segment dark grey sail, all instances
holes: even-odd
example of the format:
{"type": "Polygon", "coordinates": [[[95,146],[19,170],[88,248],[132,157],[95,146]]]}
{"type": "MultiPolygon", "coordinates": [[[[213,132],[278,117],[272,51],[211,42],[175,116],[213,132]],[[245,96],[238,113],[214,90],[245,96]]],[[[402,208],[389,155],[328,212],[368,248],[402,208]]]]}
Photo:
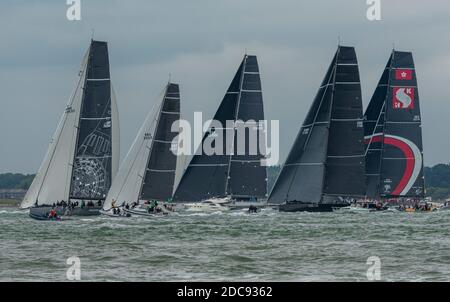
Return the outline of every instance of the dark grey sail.
{"type": "MultiPolygon", "coordinates": [[[[222,154],[206,154],[202,148],[197,151],[183,175],[174,195],[174,201],[183,202],[198,201],[210,198],[231,196],[232,198],[241,200],[266,198],[267,190],[267,180],[266,167],[261,165],[261,160],[264,156],[265,151],[258,148],[256,153],[250,152],[249,136],[245,135],[245,152],[238,153],[237,144],[238,138],[236,126],[232,137],[227,137],[225,129],[218,130],[212,124],[204,136],[202,142],[203,147],[205,140],[209,140],[214,136],[222,136],[223,141],[222,154]]],[[[214,117],[218,121],[226,128],[227,121],[243,120],[243,122],[254,121],[254,129],[264,118],[263,103],[259,70],[256,56],[246,55],[243,60],[226,93],[214,117]]]]}
{"type": "Polygon", "coordinates": [[[287,204],[286,210],[305,210],[312,211],[331,210],[332,207],[344,204],[343,199],[351,197],[360,197],[365,195],[365,167],[364,154],[361,92],[358,65],[354,48],[340,46],[335,55],[291,150],[272,190],[268,202],[272,204],[287,204]]]}
{"type": "Polygon", "coordinates": [[[108,52],[107,42],[91,41],[88,57],[86,76],[78,126],[79,129],[75,149],[75,155],[73,161],[72,178],[69,197],[70,199],[91,200],[104,200],[111,184],[112,178],[112,152],[111,89],[108,52]]]}
{"type": "Polygon", "coordinates": [[[242,82],[236,110],[236,120],[246,122],[247,124],[244,130],[243,124],[238,124],[234,136],[234,155],[230,159],[226,195],[230,195],[233,199],[246,200],[254,198],[257,199],[265,199],[267,196],[267,174],[266,167],[260,164],[265,157],[265,141],[259,141],[266,138],[257,134],[263,133],[260,123],[264,120],[264,113],[261,83],[258,64],[256,56],[247,56],[244,60],[244,68],[242,82]],[[238,145],[240,136],[239,131],[245,135],[245,143],[241,142],[241,146],[246,148],[244,154],[239,155],[238,145]],[[253,137],[257,138],[255,141],[251,142],[248,137],[253,137]]]}
{"type": "Polygon", "coordinates": [[[423,198],[425,193],[423,173],[423,155],[420,108],[417,81],[412,52],[405,52],[393,51],[369,105],[364,116],[365,140],[367,147],[366,161],[367,187],[367,196],[373,199],[406,197],[423,198]]]}
{"type": "Polygon", "coordinates": [[[172,151],[172,141],[179,133],[171,131],[172,124],[180,118],[180,93],[178,84],[169,83],[166,90],[163,102],[157,123],[156,129],[150,152],[140,193],[139,198],[143,200],[151,200],[168,201],[172,198],[175,175],[177,157],[172,151]]]}

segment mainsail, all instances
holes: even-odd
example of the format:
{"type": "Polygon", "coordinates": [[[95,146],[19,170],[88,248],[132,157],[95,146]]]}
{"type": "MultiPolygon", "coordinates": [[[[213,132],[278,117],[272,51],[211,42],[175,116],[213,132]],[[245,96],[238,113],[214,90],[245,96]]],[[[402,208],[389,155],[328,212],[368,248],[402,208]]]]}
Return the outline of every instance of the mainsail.
{"type": "Polygon", "coordinates": [[[118,205],[125,203],[132,203],[141,200],[154,200],[167,201],[172,197],[177,159],[173,149],[176,145],[173,141],[179,131],[173,131],[172,125],[180,118],[180,94],[178,84],[169,83],[165,88],[162,95],[153,109],[149,112],[120,168],[118,173],[114,180],[104,204],[104,209],[109,210],[114,202],[118,205]]]}
{"type": "Polygon", "coordinates": [[[220,125],[211,124],[204,135],[201,145],[184,173],[174,194],[174,201],[184,202],[205,200],[209,198],[230,196],[235,199],[262,199],[266,197],[267,189],[267,180],[266,167],[260,164],[265,152],[265,137],[257,134],[262,131],[260,123],[264,120],[264,114],[261,84],[257,56],[245,55],[243,60],[228,89],[214,117],[224,128],[220,128],[220,125]],[[204,143],[214,141],[219,135],[223,142],[221,154],[209,154],[203,150],[204,143]],[[257,137],[257,141],[250,141],[251,135],[257,137]],[[258,147],[256,152],[252,152],[252,147],[258,147]],[[237,146],[244,147],[240,153],[237,146]],[[226,135],[227,130],[233,134],[230,136],[226,135]],[[244,131],[244,122],[247,127],[244,131]],[[247,134],[245,136],[239,135],[243,133],[247,134]]]}
{"type": "Polygon", "coordinates": [[[22,208],[27,208],[33,205],[49,205],[61,200],[67,201],[72,198],[79,199],[99,200],[104,199],[118,167],[119,155],[119,131],[117,106],[114,92],[110,83],[108,50],[106,42],[92,41],[83,60],[76,87],[62,116],[43,161],[21,205],[22,208]]]}
{"type": "Polygon", "coordinates": [[[364,157],[362,110],[361,92],[358,65],[355,51],[353,47],[339,46],[335,55],[291,150],[267,201],[273,204],[280,204],[286,202],[300,202],[317,204],[322,203],[332,203],[341,197],[350,197],[365,196],[365,183],[364,172],[365,168],[364,157]]]}
{"type": "Polygon", "coordinates": [[[384,71],[364,116],[365,140],[367,146],[366,157],[367,197],[375,199],[382,198],[412,197],[422,198],[424,194],[423,159],[420,107],[416,75],[412,52],[400,52],[394,50],[391,55],[384,71]]]}

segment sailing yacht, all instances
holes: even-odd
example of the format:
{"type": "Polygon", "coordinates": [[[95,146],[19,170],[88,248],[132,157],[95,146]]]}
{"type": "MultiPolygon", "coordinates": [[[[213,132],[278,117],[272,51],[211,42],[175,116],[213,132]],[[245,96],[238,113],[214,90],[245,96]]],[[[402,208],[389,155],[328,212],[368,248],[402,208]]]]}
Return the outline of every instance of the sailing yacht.
{"type": "Polygon", "coordinates": [[[268,200],[269,204],[279,205],[279,210],[291,212],[300,211],[331,211],[335,208],[347,206],[352,199],[364,197],[366,189],[365,178],[364,136],[362,103],[359,70],[355,51],[353,47],[339,46],[316,96],[271,192],[268,200]]]}
{"type": "Polygon", "coordinates": [[[419,200],[424,198],[425,190],[423,171],[423,152],[420,107],[416,73],[412,53],[393,50],[364,116],[365,142],[367,147],[366,156],[367,197],[373,200],[388,199],[403,199],[407,198],[419,200]]]}
{"type": "MultiPolygon", "coordinates": [[[[249,122],[253,123],[253,131],[262,131],[258,125],[264,120],[264,113],[260,75],[257,57],[252,55],[245,55],[213,119],[225,126],[229,120],[233,122],[232,137],[227,137],[224,133],[226,129],[219,129],[214,125],[210,125],[203,138],[200,148],[195,154],[184,172],[174,193],[173,200],[179,203],[204,203],[199,205],[206,206],[212,204],[220,204],[234,207],[248,207],[251,203],[260,206],[265,205],[267,194],[267,176],[266,167],[260,163],[264,158],[265,150],[258,149],[257,154],[251,154],[250,147],[249,135],[245,135],[245,152],[237,153],[238,134],[238,121],[249,122]],[[223,141],[222,154],[206,154],[202,147],[206,140],[211,141],[220,136],[223,141]]],[[[265,142],[259,142],[262,138],[258,135],[257,146],[265,146],[265,142]]]]}
{"type": "Polygon", "coordinates": [[[47,219],[50,211],[56,204],[58,215],[66,214],[75,215],[98,215],[117,170],[119,158],[119,125],[116,99],[110,78],[108,51],[107,42],[92,40],[82,63],[75,89],[66,107],[48,148],[47,152],[39,169],[21,204],[21,208],[30,208],[30,217],[43,220],[47,219]]]}
{"type": "Polygon", "coordinates": [[[173,141],[180,131],[172,126],[180,117],[180,96],[179,85],[174,83],[168,83],[164,89],[155,106],[148,114],[114,180],[103,207],[103,211],[110,211],[114,208],[120,207],[124,210],[135,215],[144,215],[162,213],[167,213],[171,206],[166,205],[165,202],[170,202],[173,193],[177,159],[176,153],[177,143],[173,141]],[[153,211],[148,211],[152,203],[160,202],[160,212],[156,211],[157,207],[153,205],[153,211]]]}

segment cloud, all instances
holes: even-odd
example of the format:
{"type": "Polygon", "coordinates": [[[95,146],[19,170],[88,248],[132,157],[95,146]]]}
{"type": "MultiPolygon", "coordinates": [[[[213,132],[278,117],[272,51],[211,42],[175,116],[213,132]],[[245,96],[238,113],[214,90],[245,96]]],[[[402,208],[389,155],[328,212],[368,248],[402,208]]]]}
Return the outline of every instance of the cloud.
{"type": "Polygon", "coordinates": [[[258,55],[262,76],[266,118],[281,120],[281,156],[284,161],[336,49],[339,35],[343,44],[355,45],[359,59],[364,103],[368,103],[388,58],[393,45],[400,50],[412,50],[416,61],[422,109],[426,165],[449,161],[450,141],[444,139],[447,127],[446,112],[450,112],[449,97],[445,91],[446,79],[450,79],[450,40],[446,39],[450,26],[450,5],[448,1],[435,0],[431,6],[427,1],[409,0],[382,1],[382,22],[369,22],[366,18],[367,5],[362,0],[283,0],[279,1],[267,0],[142,0],[126,1],[82,0],[82,22],[70,22],[65,19],[67,6],[63,0],[20,1],[6,0],[0,2],[0,80],[1,86],[0,109],[0,171],[35,172],[39,166],[51,136],[73,88],[80,63],[94,29],[94,38],[109,41],[112,78],[118,97],[121,121],[121,142],[122,154],[126,153],[143,119],[171,74],[173,80],[180,82],[182,98],[182,113],[189,120],[195,111],[203,111],[205,119],[213,115],[239,64],[245,51],[258,55]]]}

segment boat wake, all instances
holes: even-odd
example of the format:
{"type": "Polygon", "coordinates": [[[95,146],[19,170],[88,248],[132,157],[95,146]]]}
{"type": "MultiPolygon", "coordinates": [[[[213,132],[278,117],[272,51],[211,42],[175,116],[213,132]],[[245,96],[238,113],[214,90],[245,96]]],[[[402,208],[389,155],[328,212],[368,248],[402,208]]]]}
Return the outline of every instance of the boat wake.
{"type": "Polygon", "coordinates": [[[19,210],[16,209],[12,210],[0,210],[0,214],[28,214],[28,210],[19,210]]]}

